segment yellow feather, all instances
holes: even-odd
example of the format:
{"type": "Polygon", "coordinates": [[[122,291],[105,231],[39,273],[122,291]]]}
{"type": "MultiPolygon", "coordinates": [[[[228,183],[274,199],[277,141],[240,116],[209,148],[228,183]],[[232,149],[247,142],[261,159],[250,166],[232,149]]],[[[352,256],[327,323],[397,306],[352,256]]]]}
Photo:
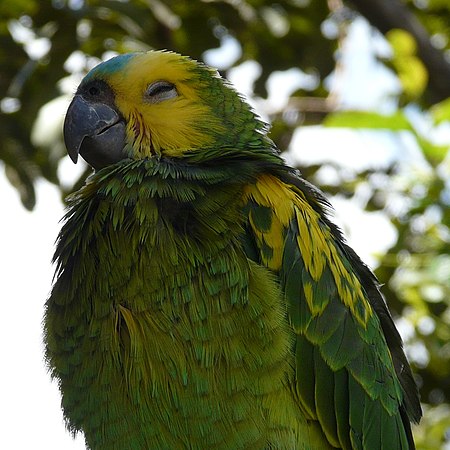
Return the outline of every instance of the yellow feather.
{"type": "MultiPolygon", "coordinates": [[[[363,292],[361,284],[357,277],[346,269],[338,252],[335,241],[330,231],[321,220],[319,213],[314,210],[301,191],[295,187],[284,183],[279,179],[269,175],[261,175],[253,186],[247,186],[244,196],[244,201],[253,200],[258,204],[273,209],[271,228],[266,232],[257,229],[250,216],[250,223],[254,232],[260,241],[268,245],[273,251],[271,257],[263,261],[269,268],[275,271],[281,269],[285,235],[290,223],[295,220],[298,227],[297,243],[306,269],[314,281],[319,281],[323,274],[325,267],[329,266],[339,295],[342,301],[351,311],[356,320],[365,326],[371,314],[372,309],[363,292]],[[362,308],[356,307],[362,303],[362,308]],[[363,316],[360,311],[364,311],[363,316]]],[[[306,299],[311,311],[315,314],[320,312],[314,305],[314,293],[311,284],[305,284],[303,287],[306,299]]]]}
{"type": "Polygon", "coordinates": [[[261,232],[254,224],[250,215],[250,222],[255,233],[261,242],[264,243],[273,250],[272,256],[266,259],[263,255],[264,264],[276,272],[281,268],[286,226],[288,227],[294,212],[294,206],[295,194],[286,188],[285,184],[277,178],[270,175],[262,175],[258,179],[255,185],[249,185],[245,188],[243,200],[245,204],[251,199],[260,205],[271,208],[274,212],[270,229],[266,232],[261,232]]]}

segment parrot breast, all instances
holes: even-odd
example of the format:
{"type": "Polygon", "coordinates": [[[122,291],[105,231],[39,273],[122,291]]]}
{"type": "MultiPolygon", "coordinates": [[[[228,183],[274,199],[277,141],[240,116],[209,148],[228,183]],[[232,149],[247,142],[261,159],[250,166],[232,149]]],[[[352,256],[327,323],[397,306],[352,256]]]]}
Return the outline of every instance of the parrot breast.
{"type": "Polygon", "coordinates": [[[57,252],[61,269],[48,304],[46,337],[48,356],[61,383],[64,410],[71,429],[84,431],[88,445],[93,449],[190,448],[266,448],[269,442],[283,442],[282,448],[292,447],[302,421],[288,386],[293,374],[290,352],[292,344],[278,286],[268,270],[247,259],[238,240],[241,224],[239,198],[234,186],[209,187],[215,195],[203,196],[204,186],[161,176],[161,166],[148,162],[123,163],[97,173],[72,201],[66,223],[61,232],[57,252]]]}

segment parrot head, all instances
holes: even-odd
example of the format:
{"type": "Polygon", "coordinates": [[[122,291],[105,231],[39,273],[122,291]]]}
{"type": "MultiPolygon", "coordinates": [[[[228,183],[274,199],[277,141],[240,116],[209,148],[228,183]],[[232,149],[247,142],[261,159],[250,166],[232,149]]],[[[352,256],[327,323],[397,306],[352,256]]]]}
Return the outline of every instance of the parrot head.
{"type": "Polygon", "coordinates": [[[265,124],[256,117],[249,106],[214,70],[189,58],[175,53],[163,51],[151,51],[146,53],[131,53],[117,56],[98,65],[88,73],[81,83],[68,109],[64,125],[64,139],[71,159],[76,163],[79,154],[97,170],[126,158],[139,159],[158,157],[181,158],[187,155],[204,151],[246,148],[270,141],[264,136],[265,124]]]}

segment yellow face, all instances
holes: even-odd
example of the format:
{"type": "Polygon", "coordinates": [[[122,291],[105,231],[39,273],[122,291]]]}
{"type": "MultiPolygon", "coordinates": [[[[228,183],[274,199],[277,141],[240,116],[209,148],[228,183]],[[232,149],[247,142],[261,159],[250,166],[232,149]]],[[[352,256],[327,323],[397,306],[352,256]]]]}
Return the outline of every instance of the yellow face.
{"type": "Polygon", "coordinates": [[[197,63],[191,60],[169,52],[148,52],[150,53],[135,54],[120,66],[120,70],[107,70],[107,62],[104,69],[99,69],[96,76],[106,81],[113,91],[115,96],[114,102],[127,123],[127,139],[134,158],[150,157],[156,154],[162,154],[173,157],[180,156],[192,149],[206,147],[213,143],[213,136],[225,131],[219,119],[200,95],[215,95],[209,92],[196,71],[197,63]]]}

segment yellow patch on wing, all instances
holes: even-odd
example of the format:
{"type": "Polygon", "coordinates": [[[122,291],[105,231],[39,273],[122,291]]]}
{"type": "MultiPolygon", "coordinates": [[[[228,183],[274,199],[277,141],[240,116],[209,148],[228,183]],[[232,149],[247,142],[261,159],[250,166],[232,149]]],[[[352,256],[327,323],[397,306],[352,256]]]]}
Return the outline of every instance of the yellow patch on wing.
{"type": "MultiPolygon", "coordinates": [[[[244,202],[252,201],[261,206],[270,208],[272,212],[271,226],[269,230],[262,230],[255,226],[250,213],[250,224],[255,235],[260,249],[266,246],[272,249],[270,253],[261,252],[262,262],[269,268],[278,272],[282,267],[282,263],[286,236],[289,226],[296,223],[298,230],[298,235],[296,240],[304,266],[315,283],[319,283],[327,266],[331,272],[340,299],[350,310],[355,318],[365,327],[371,313],[372,309],[366,298],[359,280],[355,274],[347,269],[343,259],[345,257],[338,248],[334,236],[319,214],[307,200],[303,192],[271,175],[264,175],[259,177],[256,183],[247,187],[244,193],[244,202]]],[[[310,309],[313,314],[318,314],[321,310],[316,308],[314,295],[314,289],[312,283],[305,283],[303,289],[306,300],[310,309]]]]}
{"type": "Polygon", "coordinates": [[[285,231],[293,217],[294,211],[295,195],[291,190],[287,189],[286,185],[277,178],[269,175],[262,175],[254,185],[248,185],[244,192],[244,204],[251,200],[262,206],[270,208],[273,211],[270,229],[268,231],[264,231],[257,229],[250,215],[250,223],[255,234],[261,245],[267,245],[272,251],[271,255],[262,254],[262,258],[265,265],[274,271],[278,271],[281,267],[285,236],[285,231]]]}
{"type": "Polygon", "coordinates": [[[318,281],[321,277],[327,260],[326,255],[329,250],[323,231],[318,225],[320,217],[318,213],[311,208],[309,204],[299,206],[297,198],[297,208],[295,208],[297,222],[299,230],[299,234],[297,238],[297,242],[301,252],[303,260],[310,274],[314,281],[318,281]]]}
{"type": "MultiPolygon", "coordinates": [[[[360,282],[356,275],[345,267],[342,253],[338,253],[335,239],[332,235],[330,229],[320,220],[320,215],[308,202],[302,192],[296,189],[296,216],[299,232],[297,242],[306,268],[314,281],[318,282],[326,266],[330,268],[340,298],[351,311],[354,317],[365,327],[372,308],[365,296],[360,282]]],[[[309,292],[305,292],[306,299],[311,298],[309,292]]]]}
{"type": "MultiPolygon", "coordinates": [[[[129,143],[135,158],[149,157],[153,154],[164,154],[168,156],[180,156],[186,151],[207,146],[213,143],[213,133],[222,131],[223,127],[219,120],[201,98],[200,94],[205,95],[205,88],[193,69],[197,66],[188,58],[167,52],[168,53],[147,53],[139,54],[131,58],[123,70],[111,74],[108,81],[115,93],[115,103],[127,122],[127,132],[129,143]],[[149,85],[161,79],[173,83],[176,87],[179,96],[157,103],[146,102],[145,93],[149,85]]],[[[206,95],[215,95],[209,91],[206,95]]]]}

